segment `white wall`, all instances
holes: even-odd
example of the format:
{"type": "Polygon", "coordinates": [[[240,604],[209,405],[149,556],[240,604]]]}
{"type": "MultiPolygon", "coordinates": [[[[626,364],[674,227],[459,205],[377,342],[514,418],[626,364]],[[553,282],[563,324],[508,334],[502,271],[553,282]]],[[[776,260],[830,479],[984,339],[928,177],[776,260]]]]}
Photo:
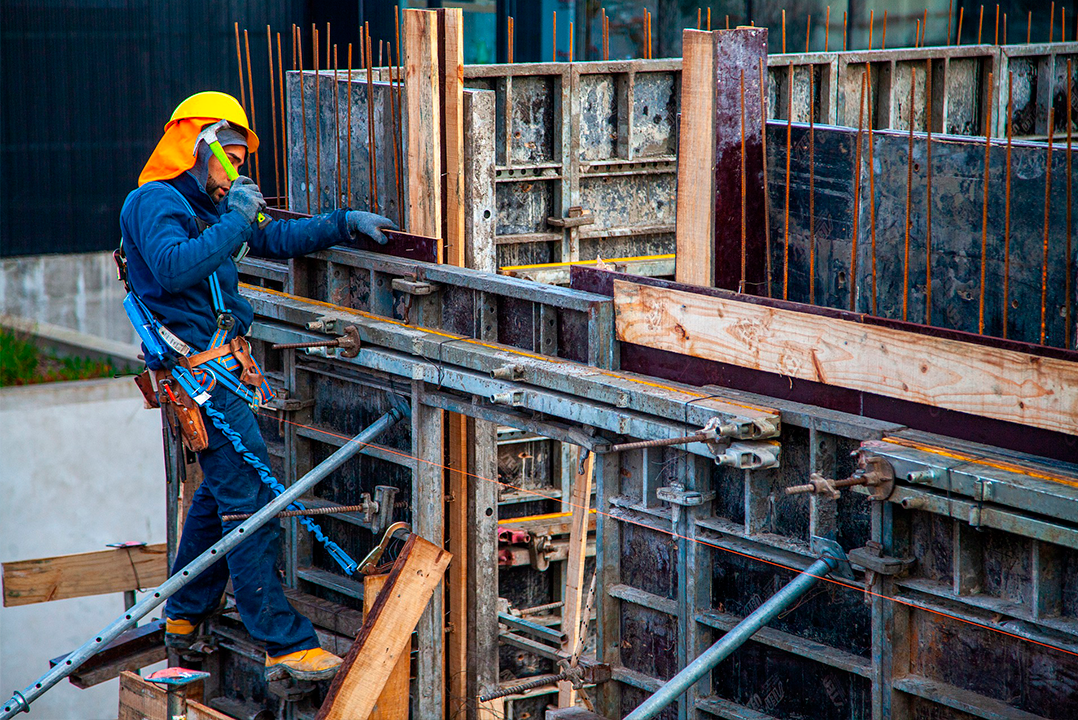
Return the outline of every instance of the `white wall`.
{"type": "Polygon", "coordinates": [[[110,251],[93,253],[29,256],[3,259],[0,263],[0,313],[51,324],[122,343],[136,343],[136,336],[121,305],[126,292],[116,277],[115,265],[110,251]]]}
{"type": "MultiPolygon", "coordinates": [[[[159,411],[144,410],[142,399],[130,377],[0,389],[0,562],[105,549],[107,543],[133,540],[154,543],[165,541],[165,487],[159,411]]],[[[0,703],[6,702],[14,691],[23,689],[48,670],[48,660],[78,647],[124,611],[120,593],[0,609],[0,703]]],[[[32,705],[30,717],[42,720],[97,720],[117,717],[118,684],[115,680],[81,691],[64,680],[32,705]]]]}

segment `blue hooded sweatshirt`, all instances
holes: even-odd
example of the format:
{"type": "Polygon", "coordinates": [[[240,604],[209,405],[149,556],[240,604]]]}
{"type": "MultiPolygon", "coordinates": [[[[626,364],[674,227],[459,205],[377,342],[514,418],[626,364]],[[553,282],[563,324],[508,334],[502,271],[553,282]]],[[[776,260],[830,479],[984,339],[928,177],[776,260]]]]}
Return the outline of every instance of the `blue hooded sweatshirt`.
{"type": "Polygon", "coordinates": [[[145,183],[127,196],[120,217],[130,287],[166,327],[198,352],[207,349],[218,324],[212,303],[209,278],[216,271],[226,308],[237,320],[228,338],[246,334],[253,319],[253,309],[238,292],[238,275],[233,256],[247,241],[253,256],[281,259],[305,255],[350,240],[344,209],[305,219],[274,221],[261,230],[227,207],[227,198],[217,207],[190,171],[170,180],[145,183]],[[195,213],[208,227],[200,234],[198,224],[178,194],[162,184],[167,182],[187,199],[195,213]]]}

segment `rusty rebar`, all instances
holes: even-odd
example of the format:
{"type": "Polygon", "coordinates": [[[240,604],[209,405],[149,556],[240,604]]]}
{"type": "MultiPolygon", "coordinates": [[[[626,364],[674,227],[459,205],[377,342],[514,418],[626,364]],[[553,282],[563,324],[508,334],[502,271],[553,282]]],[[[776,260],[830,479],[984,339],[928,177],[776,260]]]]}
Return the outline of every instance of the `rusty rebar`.
{"type": "Polygon", "coordinates": [[[364,23],[366,56],[368,124],[370,176],[370,204],[371,212],[375,213],[379,212],[377,185],[376,141],[374,122],[373,61],[371,40],[369,28],[369,23],[364,23]]]}
{"type": "Polygon", "coordinates": [[[744,75],[744,71],[742,67],[740,74],[741,151],[740,164],[741,221],[740,285],[738,292],[746,292],[747,272],[747,207],[746,161],[745,157],[746,149],[746,121],[744,75]]]}
{"type": "Polygon", "coordinates": [[[985,328],[986,271],[988,262],[987,251],[988,208],[990,173],[990,163],[993,73],[988,73],[985,126],[985,148],[983,190],[982,224],[981,263],[978,323],[978,330],[980,334],[984,334],[985,328]]]}
{"type": "Polygon", "coordinates": [[[866,61],[865,68],[867,101],[868,109],[868,149],[869,187],[870,228],[871,254],[871,313],[877,314],[877,300],[878,296],[877,285],[876,214],[874,171],[874,125],[871,74],[871,66],[866,61]]]}
{"type": "Polygon", "coordinates": [[[352,185],[352,116],[353,94],[352,74],[353,56],[353,43],[347,43],[347,81],[346,124],[346,161],[347,165],[346,178],[346,187],[347,199],[346,206],[351,207],[353,202],[352,185]]]}
{"type": "Polygon", "coordinates": [[[788,299],[789,279],[790,215],[791,143],[793,105],[792,104],[793,68],[792,63],[787,67],[788,100],[786,142],[785,171],[784,247],[783,256],[783,300],[788,299]]]}
{"type": "Polygon", "coordinates": [[[1027,15],[1027,35],[1026,44],[1030,44],[1031,40],[1031,25],[1032,11],[1029,11],[1027,15]]]}
{"type": "Polygon", "coordinates": [[[765,222],[764,226],[765,236],[766,287],[768,297],[772,297],[772,269],[770,223],[770,206],[767,149],[767,94],[765,90],[767,77],[764,58],[759,58],[759,77],[762,137],[762,164],[764,188],[765,222]]]}
{"type": "Polygon", "coordinates": [[[814,116],[815,112],[815,88],[814,84],[815,68],[814,64],[809,64],[809,163],[809,234],[810,238],[809,253],[809,304],[815,304],[815,273],[816,251],[815,216],[815,168],[814,164],[815,134],[814,116]]]}
{"type": "Polygon", "coordinates": [[[829,42],[830,20],[830,13],[831,9],[830,5],[826,6],[825,29],[825,42],[824,53],[829,52],[829,42]]]}
{"type": "Polygon", "coordinates": [[[867,49],[872,50],[873,43],[874,39],[874,10],[870,10],[869,28],[868,43],[867,49]]]}
{"type": "Polygon", "coordinates": [[[926,61],[926,223],[926,281],[925,285],[926,299],[925,324],[931,325],[932,297],[932,205],[933,201],[932,192],[932,127],[933,123],[932,104],[932,61],[929,57],[926,61]]]}
{"type": "Polygon", "coordinates": [[[882,31],[881,44],[880,49],[885,51],[886,47],[886,40],[888,21],[888,11],[885,9],[883,17],[883,26],[882,31]]]}
{"type": "Polygon", "coordinates": [[[282,196],[283,200],[283,207],[287,210],[290,206],[289,193],[288,149],[286,113],[284,94],[285,77],[283,71],[283,58],[281,44],[281,32],[276,32],[278,81],[280,96],[281,130],[280,128],[281,146],[282,174],[284,191],[282,196]]]}
{"type": "Polygon", "coordinates": [[[309,174],[309,157],[306,108],[306,86],[304,74],[304,69],[302,45],[302,29],[294,24],[294,46],[298,51],[300,89],[301,111],[300,123],[302,128],[302,133],[304,153],[304,183],[306,195],[306,213],[311,214],[311,188],[309,174]]]}
{"type": "Polygon", "coordinates": [[[843,14],[842,34],[843,44],[843,52],[846,52],[847,48],[847,11],[844,11],[843,14]]]}
{"type": "Polygon", "coordinates": [[[855,208],[852,225],[850,268],[849,280],[850,284],[850,309],[855,311],[857,296],[857,253],[858,243],[861,188],[861,158],[863,139],[863,131],[865,104],[865,98],[867,83],[867,72],[862,74],[862,81],[858,128],[855,155],[854,188],[855,197],[853,207],[855,208]]]}
{"type": "Polygon", "coordinates": [[[907,185],[904,239],[903,286],[902,311],[902,318],[905,322],[908,318],[909,282],[910,270],[910,244],[911,222],[912,186],[913,179],[912,174],[913,162],[912,158],[914,141],[914,109],[915,69],[911,67],[909,102],[909,121],[907,167],[907,185]]]}
{"type": "MultiPolygon", "coordinates": [[[[510,15],[507,19],[507,62],[511,64],[514,62],[514,18],[510,15]]],[[[604,29],[604,37],[605,35],[605,27],[604,29]]]]}
{"type": "Polygon", "coordinates": [[[341,208],[342,190],[341,164],[340,147],[340,128],[339,97],[340,93],[339,88],[339,68],[337,46],[333,45],[333,52],[334,84],[334,110],[335,148],[336,182],[335,208],[341,208]]]}
{"type": "Polygon", "coordinates": [[[983,4],[980,6],[978,24],[977,45],[981,44],[982,40],[983,20],[983,14],[984,8],[983,4]]]}
{"type": "Polygon", "coordinates": [[[1067,349],[1071,349],[1072,312],[1072,258],[1073,206],[1072,183],[1073,179],[1072,166],[1072,60],[1068,58],[1067,63],[1067,108],[1066,119],[1067,135],[1066,158],[1066,199],[1066,270],[1065,293],[1065,332],[1064,345],[1067,349]]]}
{"type": "Polygon", "coordinates": [[[996,5],[995,19],[994,42],[993,44],[998,45],[999,43],[999,29],[1000,11],[1000,7],[998,3],[996,5]]]}
{"type": "Polygon", "coordinates": [[[1054,107],[1049,107],[1048,116],[1048,134],[1046,164],[1043,246],[1041,300],[1040,327],[1040,341],[1042,345],[1046,344],[1046,319],[1047,285],[1049,242],[1049,226],[1052,158],[1054,129],[1054,107]]]}
{"type": "Polygon", "coordinates": [[[786,10],[782,8],[781,17],[781,23],[782,45],[782,52],[784,55],[787,51],[786,38],[786,10]]]}
{"type": "Polygon", "coordinates": [[[1010,303],[1009,292],[1010,267],[1011,213],[1011,159],[1013,128],[1013,74],[1009,69],[1008,74],[1008,102],[1006,124],[1005,196],[1004,260],[1002,334],[1004,338],[1008,338],[1008,315],[1010,303]]]}
{"type": "Polygon", "coordinates": [[[806,28],[805,53],[809,53],[810,42],[811,20],[811,13],[809,13],[807,17],[806,28]]]}
{"type": "Polygon", "coordinates": [[[1051,4],[1050,14],[1049,37],[1048,42],[1051,43],[1054,41],[1054,11],[1055,3],[1054,0],[1051,4]]]}
{"type": "MultiPolygon", "coordinates": [[[[249,118],[251,131],[256,133],[255,104],[253,89],[253,79],[252,75],[248,31],[245,29],[243,33],[246,58],[248,91],[248,95],[250,99],[250,113],[249,118]]],[[[260,176],[259,157],[257,151],[250,154],[250,163],[253,168],[253,173],[256,184],[261,186],[260,176]]]]}
{"type": "Polygon", "coordinates": [[[246,88],[243,76],[243,65],[238,22],[234,22],[235,41],[236,45],[238,75],[241,94],[241,106],[246,113],[247,108],[246,95],[246,88]]]}
{"type": "Polygon", "coordinates": [[[312,36],[313,48],[312,52],[314,65],[315,97],[314,116],[316,121],[315,126],[316,170],[315,174],[317,187],[317,200],[316,211],[321,213],[323,204],[322,196],[321,155],[321,116],[320,71],[319,59],[320,51],[320,37],[316,26],[312,23],[312,36]]]}
{"type": "Polygon", "coordinates": [[[961,43],[962,28],[964,20],[964,5],[960,8],[956,31],[956,40],[955,45],[960,47],[961,43]]]}
{"type": "MultiPolygon", "coordinates": [[[[318,508],[309,508],[301,510],[286,510],[279,513],[274,517],[282,518],[325,515],[341,513],[364,512],[368,509],[366,504],[359,505],[347,505],[333,506],[318,508]]],[[[224,522],[229,522],[245,520],[251,517],[254,513],[223,514],[220,519],[224,522]]]]}
{"type": "Polygon", "coordinates": [[[271,125],[273,136],[273,141],[272,148],[274,172],[276,194],[279,196],[281,191],[281,186],[278,160],[276,96],[276,88],[274,80],[273,54],[272,33],[270,25],[267,24],[266,28],[267,36],[267,45],[269,78],[271,105],[271,125]]]}
{"type": "Polygon", "coordinates": [[[949,0],[948,12],[947,16],[948,20],[947,33],[947,45],[950,46],[951,44],[952,19],[953,9],[953,0],[949,0]]]}
{"type": "Polygon", "coordinates": [[[621,452],[640,449],[646,449],[672,446],[697,442],[705,442],[714,439],[714,433],[704,432],[703,431],[672,438],[645,440],[611,445],[608,452],[621,452]]]}

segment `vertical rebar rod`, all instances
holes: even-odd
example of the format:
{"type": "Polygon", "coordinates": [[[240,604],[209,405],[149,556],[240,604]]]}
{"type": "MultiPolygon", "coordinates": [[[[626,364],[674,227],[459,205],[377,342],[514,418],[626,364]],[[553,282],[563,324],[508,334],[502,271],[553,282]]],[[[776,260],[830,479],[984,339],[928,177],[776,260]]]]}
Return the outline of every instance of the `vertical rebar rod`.
{"type": "Polygon", "coordinates": [[[747,194],[746,171],[746,114],[745,101],[744,70],[742,67],[740,77],[741,148],[740,167],[741,221],[740,285],[739,292],[747,292],[746,284],[747,278],[747,225],[746,202],[747,194]]]}
{"type": "Polygon", "coordinates": [[[246,87],[243,76],[243,65],[238,22],[234,22],[234,26],[237,60],[237,65],[239,82],[241,93],[241,105],[246,113],[247,108],[246,95],[246,87]]]}
{"type": "Polygon", "coordinates": [[[1048,270],[1050,202],[1052,159],[1054,128],[1054,107],[1050,107],[1048,113],[1048,134],[1046,162],[1043,244],[1040,321],[1040,341],[1042,345],[1046,344],[1047,274],[1048,270]]]}
{"type": "Polygon", "coordinates": [[[850,287],[850,309],[855,311],[857,298],[857,260],[861,190],[861,162],[865,105],[865,98],[867,86],[867,71],[862,76],[858,129],[856,140],[854,179],[854,214],[852,224],[851,250],[849,279],[850,287]]]}
{"type": "Polygon", "coordinates": [[[868,149],[869,189],[871,272],[871,314],[877,314],[877,264],[876,241],[876,213],[874,173],[874,104],[872,98],[871,65],[866,62],[865,67],[867,104],[868,108],[868,149]]]}
{"type": "Polygon", "coordinates": [[[266,27],[267,37],[268,67],[271,105],[271,126],[273,137],[272,149],[275,185],[275,193],[279,197],[281,193],[281,186],[278,160],[276,94],[276,89],[274,78],[273,48],[271,27],[268,23],[266,27]]]}
{"type": "Polygon", "coordinates": [[[315,100],[313,110],[315,121],[315,158],[316,170],[315,174],[316,190],[316,211],[320,213],[323,208],[322,196],[321,155],[322,148],[321,143],[322,107],[320,89],[320,66],[319,62],[320,50],[320,36],[316,26],[312,23],[312,54],[314,66],[315,100]]]}
{"type": "Polygon", "coordinates": [[[886,39],[888,23],[888,11],[884,10],[883,20],[883,24],[881,42],[880,49],[885,51],[886,47],[886,39]]]}
{"type": "Polygon", "coordinates": [[[279,91],[281,120],[280,136],[281,140],[282,177],[284,191],[282,196],[284,209],[289,209],[290,205],[289,195],[288,150],[289,145],[287,135],[286,110],[284,100],[284,89],[285,77],[283,71],[283,57],[281,45],[281,32],[276,32],[278,88],[274,92],[279,91]]]}
{"type": "Polygon", "coordinates": [[[392,60],[392,48],[390,48],[388,69],[389,79],[390,130],[393,136],[392,153],[394,168],[395,196],[397,206],[398,224],[403,219],[401,208],[401,186],[400,163],[398,156],[396,139],[397,135],[396,131],[398,120],[398,114],[395,101],[394,78],[394,68],[392,60]]]}
{"type": "Polygon", "coordinates": [[[977,35],[977,45],[981,44],[982,40],[983,20],[984,11],[984,7],[982,3],[979,10],[978,28],[977,35]]]}
{"type": "Polygon", "coordinates": [[[294,46],[298,51],[301,110],[300,122],[302,129],[302,133],[304,156],[304,184],[306,195],[306,213],[311,214],[311,191],[309,167],[309,157],[306,108],[306,84],[304,74],[304,69],[302,45],[302,31],[300,27],[294,25],[294,46]]]}
{"type": "Polygon", "coordinates": [[[788,99],[786,141],[785,172],[784,244],[783,255],[783,299],[788,300],[789,280],[790,219],[790,196],[792,117],[793,113],[792,100],[793,74],[793,65],[789,64],[787,68],[787,79],[788,99]]]}
{"type": "Polygon", "coordinates": [[[815,125],[814,121],[815,109],[815,86],[814,81],[815,67],[811,62],[808,66],[809,74],[809,189],[809,303],[814,305],[815,299],[816,231],[815,220],[815,125]]]}
{"type": "Polygon", "coordinates": [[[339,82],[339,67],[337,46],[336,43],[333,47],[334,89],[334,107],[335,113],[334,118],[335,140],[336,178],[336,184],[335,207],[340,209],[342,200],[342,187],[339,121],[340,120],[339,105],[339,97],[340,93],[339,82]]]}
{"type": "Polygon", "coordinates": [[[1054,41],[1054,11],[1055,3],[1054,1],[1051,3],[1050,14],[1049,37],[1048,42],[1051,43],[1054,41]]]}
{"type": "Polygon", "coordinates": [[[1005,11],[1003,14],[1003,45],[1008,45],[1007,38],[1007,33],[1008,23],[1007,14],[1005,11]]]}
{"type": "Polygon", "coordinates": [[[554,10],[552,18],[552,62],[557,62],[557,12],[554,10]]]}
{"type": "Polygon", "coordinates": [[[994,44],[997,45],[999,44],[999,31],[1000,11],[1000,7],[997,2],[995,10],[995,17],[994,44]]]}
{"type": "Polygon", "coordinates": [[[914,94],[916,70],[911,67],[909,102],[909,120],[907,166],[907,184],[904,238],[903,285],[902,312],[902,321],[908,321],[909,282],[910,274],[910,244],[911,222],[912,186],[914,131],[914,94]]]}
{"type": "Polygon", "coordinates": [[[952,19],[953,11],[953,0],[949,0],[947,19],[948,19],[947,32],[947,45],[950,46],[951,44],[952,19]]]}
{"type": "Polygon", "coordinates": [[[829,42],[830,20],[830,13],[831,9],[830,5],[826,6],[825,25],[825,42],[824,53],[829,52],[829,42]]]}
{"type": "Polygon", "coordinates": [[[1005,195],[1004,260],[1002,330],[1003,337],[1007,339],[1009,330],[1008,316],[1010,304],[1009,291],[1010,270],[1011,210],[1011,159],[1013,128],[1013,74],[1009,69],[1008,74],[1008,99],[1006,123],[1005,195]]]}
{"type": "Polygon", "coordinates": [[[810,43],[811,19],[811,13],[807,15],[806,28],[805,53],[809,53],[810,43]]]}
{"type": "Polygon", "coordinates": [[[987,249],[988,215],[989,192],[992,106],[993,74],[989,72],[986,90],[985,145],[982,214],[982,229],[980,283],[978,321],[978,333],[985,334],[986,271],[988,262],[987,249]]]}
{"type": "Polygon", "coordinates": [[[673,702],[721,662],[727,658],[757,632],[786,610],[820,581],[838,567],[839,561],[829,555],[824,555],[777,592],[755,610],[727,632],[715,643],[697,657],[629,714],[623,720],[650,720],[658,716],[664,708],[673,702]]]}
{"type": "Polygon", "coordinates": [[[915,42],[914,46],[915,48],[919,47],[919,40],[921,32],[921,22],[919,18],[915,20],[915,42]]]}
{"type": "Polygon", "coordinates": [[[783,9],[781,15],[782,48],[783,55],[787,52],[786,37],[786,11],[787,10],[783,9]]]}
{"type": "Polygon", "coordinates": [[[1073,271],[1072,248],[1073,216],[1073,205],[1072,184],[1073,180],[1072,167],[1072,60],[1068,58],[1067,63],[1067,101],[1066,124],[1067,129],[1066,162],[1066,257],[1065,306],[1065,347],[1071,350],[1072,314],[1072,279],[1073,271]]]}
{"type": "Polygon", "coordinates": [[[868,43],[867,49],[872,50],[874,38],[874,10],[870,10],[869,28],[868,43]]]}
{"type": "Polygon", "coordinates": [[[507,63],[512,64],[514,61],[513,45],[514,35],[514,18],[511,16],[507,16],[507,63]]]}
{"type": "Polygon", "coordinates": [[[347,50],[347,72],[346,84],[347,90],[346,113],[346,162],[347,166],[346,175],[346,206],[351,208],[354,198],[352,192],[352,116],[353,94],[352,74],[353,54],[353,48],[352,43],[348,43],[347,50]]]}
{"type": "Polygon", "coordinates": [[[370,204],[371,212],[379,213],[377,182],[376,141],[374,107],[373,76],[373,57],[369,23],[364,24],[367,85],[368,131],[368,149],[370,170],[369,174],[370,180],[370,204]]]}
{"type": "Polygon", "coordinates": [[[847,11],[844,11],[843,14],[842,36],[843,42],[843,52],[846,52],[847,48],[847,11]]]}
{"type": "Polygon", "coordinates": [[[574,61],[574,57],[575,53],[574,22],[570,20],[569,27],[569,62],[571,65],[574,61]]]}
{"type": "Polygon", "coordinates": [[[921,29],[919,45],[924,48],[925,42],[925,38],[927,26],[928,11],[927,6],[924,10],[924,13],[921,24],[921,29]]]}
{"type": "Polygon", "coordinates": [[[964,5],[960,7],[958,20],[957,24],[956,35],[956,40],[955,45],[961,45],[962,28],[964,20],[964,5]]]}
{"type": "Polygon", "coordinates": [[[1026,44],[1030,44],[1031,40],[1031,23],[1032,11],[1029,11],[1027,15],[1027,33],[1026,44]]]}
{"type": "MultiPolygon", "coordinates": [[[[243,34],[246,58],[248,91],[248,95],[250,99],[250,114],[249,118],[251,131],[256,133],[255,106],[255,102],[253,90],[253,79],[252,75],[248,31],[245,29],[243,34]]],[[[250,159],[256,184],[261,186],[260,176],[259,157],[257,151],[250,154],[250,159]]]]}
{"type": "Polygon", "coordinates": [[[764,189],[765,219],[764,231],[765,236],[766,271],[767,277],[766,284],[767,296],[772,298],[772,269],[770,223],[770,205],[767,148],[767,100],[766,83],[767,77],[764,58],[759,58],[759,80],[762,138],[762,165],[764,189]]]}
{"type": "Polygon", "coordinates": [[[926,63],[926,205],[926,248],[925,255],[926,263],[925,286],[926,299],[925,324],[931,325],[932,301],[932,206],[933,202],[932,189],[932,129],[933,124],[932,103],[932,58],[927,58],[926,63]]]}

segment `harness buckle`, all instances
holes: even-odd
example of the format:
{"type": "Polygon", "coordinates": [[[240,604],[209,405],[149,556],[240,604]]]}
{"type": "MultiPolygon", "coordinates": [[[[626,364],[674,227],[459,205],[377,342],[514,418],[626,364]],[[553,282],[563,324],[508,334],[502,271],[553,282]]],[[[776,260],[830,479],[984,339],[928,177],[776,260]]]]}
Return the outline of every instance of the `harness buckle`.
{"type": "Polygon", "coordinates": [[[228,332],[235,326],[236,321],[234,316],[230,313],[220,313],[217,317],[217,327],[221,330],[228,332]]]}

